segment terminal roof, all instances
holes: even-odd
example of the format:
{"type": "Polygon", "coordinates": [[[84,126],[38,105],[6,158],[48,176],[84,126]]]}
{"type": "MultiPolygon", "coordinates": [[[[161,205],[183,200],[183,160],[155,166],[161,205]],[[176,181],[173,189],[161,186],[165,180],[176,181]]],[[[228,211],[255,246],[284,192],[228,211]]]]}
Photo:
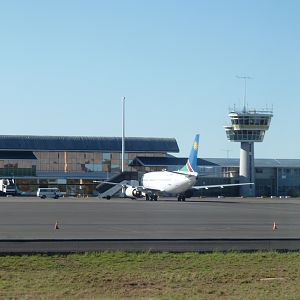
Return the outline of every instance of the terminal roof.
{"type": "MultiPolygon", "coordinates": [[[[146,166],[151,167],[156,166],[160,167],[161,166],[180,166],[185,164],[187,160],[187,158],[167,157],[136,157],[130,164],[130,166],[146,166]]],[[[214,163],[206,160],[198,158],[197,163],[198,166],[204,165],[207,166],[216,166],[218,165],[214,163]]]]}
{"type": "MultiPolygon", "coordinates": [[[[74,136],[34,136],[12,135],[0,135],[0,150],[11,150],[50,151],[108,151],[117,152],[121,151],[122,145],[122,141],[121,137],[96,137],[74,136]]],[[[177,153],[179,150],[177,142],[175,138],[157,138],[135,137],[125,137],[125,146],[126,152],[172,152],[177,153]]]]}
{"type": "MultiPolygon", "coordinates": [[[[291,168],[300,168],[300,159],[270,159],[256,158],[255,161],[255,167],[266,167],[291,168]]],[[[206,160],[214,163],[220,166],[227,167],[239,167],[240,162],[239,158],[206,158],[206,160]]]]}
{"type": "MultiPolygon", "coordinates": [[[[166,157],[140,157],[138,156],[131,162],[130,166],[142,166],[149,167],[158,166],[156,167],[165,166],[183,166],[186,162],[188,158],[166,157]]],[[[255,159],[255,167],[270,167],[275,168],[273,167],[284,168],[300,168],[300,159],[255,159]]],[[[239,158],[209,158],[199,159],[198,157],[197,165],[201,167],[202,166],[208,166],[231,167],[239,167],[240,162],[239,158]]]]}

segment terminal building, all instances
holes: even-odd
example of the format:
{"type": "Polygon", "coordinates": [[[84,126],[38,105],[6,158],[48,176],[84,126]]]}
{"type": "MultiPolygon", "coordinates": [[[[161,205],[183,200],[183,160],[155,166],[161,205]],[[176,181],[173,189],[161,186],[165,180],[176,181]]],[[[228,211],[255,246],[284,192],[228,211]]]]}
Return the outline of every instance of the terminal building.
{"type": "MultiPolygon", "coordinates": [[[[97,195],[95,181],[104,181],[121,172],[121,137],[83,137],[61,136],[35,136],[1,135],[0,140],[0,179],[14,178],[19,192],[29,195],[34,195],[39,187],[57,187],[68,195],[97,195]]],[[[135,172],[140,175],[145,172],[165,169],[172,170],[177,170],[185,164],[186,158],[173,157],[179,150],[176,138],[166,138],[126,137],[125,142],[125,171],[135,172]]],[[[255,159],[254,167],[255,189],[255,196],[300,196],[300,159],[255,159]]],[[[199,177],[197,185],[236,183],[240,182],[240,159],[212,158],[198,159],[198,167],[199,177]]],[[[222,189],[218,188],[206,190],[200,190],[197,195],[208,196],[241,196],[240,187],[231,187],[222,189]]]]}
{"type": "MultiPolygon", "coordinates": [[[[12,178],[15,180],[18,190],[27,194],[35,194],[39,187],[49,187],[54,186],[69,195],[86,194],[91,194],[95,193],[96,180],[105,180],[111,178],[113,175],[121,172],[121,138],[115,137],[45,136],[14,136],[2,135],[0,138],[0,178],[12,178]]],[[[163,157],[170,153],[178,153],[179,149],[175,138],[126,138],[125,143],[125,171],[133,171],[133,167],[130,166],[131,161],[138,156],[149,157],[163,157]]],[[[149,167],[144,170],[149,171],[149,167]]]]}

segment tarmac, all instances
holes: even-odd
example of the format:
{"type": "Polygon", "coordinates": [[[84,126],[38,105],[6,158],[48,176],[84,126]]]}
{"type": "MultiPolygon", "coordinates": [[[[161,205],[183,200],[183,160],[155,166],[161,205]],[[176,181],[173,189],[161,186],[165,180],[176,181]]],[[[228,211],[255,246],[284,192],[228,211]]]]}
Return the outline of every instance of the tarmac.
{"type": "Polygon", "coordinates": [[[150,249],[161,251],[180,251],[249,250],[269,249],[290,250],[300,250],[300,198],[294,198],[283,199],[277,198],[191,198],[184,202],[179,202],[174,198],[162,198],[156,202],[152,201],[124,199],[74,198],[46,199],[23,197],[0,198],[0,252],[34,252],[78,252],[104,250],[119,250],[146,251],[150,249]],[[38,243],[44,245],[34,248],[38,243]]]}

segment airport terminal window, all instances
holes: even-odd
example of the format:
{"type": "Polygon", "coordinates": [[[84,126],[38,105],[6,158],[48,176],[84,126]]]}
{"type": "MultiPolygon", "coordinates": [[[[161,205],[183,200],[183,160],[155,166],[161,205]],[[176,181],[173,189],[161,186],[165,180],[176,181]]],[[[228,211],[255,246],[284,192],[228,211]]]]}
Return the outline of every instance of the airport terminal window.
{"type": "Polygon", "coordinates": [[[30,160],[25,160],[21,161],[18,163],[20,167],[21,166],[23,168],[31,168],[33,164],[34,163],[30,160]]]}
{"type": "Polygon", "coordinates": [[[102,166],[103,164],[103,171],[106,172],[111,172],[111,165],[110,161],[108,162],[103,162],[102,166]]]}
{"type": "Polygon", "coordinates": [[[137,156],[141,156],[143,155],[139,155],[136,153],[129,153],[128,156],[129,159],[133,159],[137,156]]]}
{"type": "Polygon", "coordinates": [[[85,156],[85,163],[92,163],[94,160],[94,153],[90,152],[88,152],[84,154],[85,156]]]}
{"type": "Polygon", "coordinates": [[[58,171],[58,165],[56,164],[50,164],[49,169],[51,171],[58,171]]]}
{"type": "Polygon", "coordinates": [[[85,160],[85,153],[77,152],[76,158],[78,163],[83,163],[85,160]]]}
{"type": "Polygon", "coordinates": [[[74,152],[68,152],[67,155],[67,163],[76,163],[76,153],[74,152]]]}
{"type": "Polygon", "coordinates": [[[64,164],[59,163],[58,165],[57,163],[57,171],[62,172],[64,171],[64,164]]]}
{"type": "MultiPolygon", "coordinates": [[[[68,164],[68,171],[73,172],[79,171],[78,170],[78,168],[79,164],[68,164]]],[[[79,170],[80,172],[80,169],[79,170]]]]}
{"type": "Polygon", "coordinates": [[[76,159],[76,154],[77,156],[76,152],[68,152],[68,158],[72,159],[76,159]]]}
{"type": "Polygon", "coordinates": [[[84,164],[86,165],[82,166],[83,170],[87,172],[98,172],[102,171],[102,164],[84,164]]]}
{"type": "Polygon", "coordinates": [[[120,169],[120,164],[111,164],[111,171],[114,172],[120,172],[121,168],[120,169]]]}
{"type": "Polygon", "coordinates": [[[121,160],[119,159],[112,159],[111,161],[112,165],[113,163],[117,164],[116,163],[120,164],[121,160]]]}
{"type": "Polygon", "coordinates": [[[103,153],[103,161],[110,160],[111,160],[111,153],[103,153]]]}
{"type": "Polygon", "coordinates": [[[3,165],[6,167],[13,168],[17,168],[18,167],[18,163],[14,161],[8,160],[6,164],[7,165],[3,165]]]}
{"type": "MultiPolygon", "coordinates": [[[[129,158],[128,154],[129,153],[124,153],[124,159],[128,160],[128,156],[129,158]]],[[[119,154],[119,158],[121,161],[122,157],[122,153],[119,154]]]]}
{"type": "Polygon", "coordinates": [[[102,170],[102,164],[100,163],[98,164],[94,164],[94,171],[97,172],[101,172],[102,170]]]}
{"type": "Polygon", "coordinates": [[[111,156],[111,160],[114,161],[112,160],[117,161],[115,160],[119,161],[120,159],[120,153],[112,153],[111,156]]]}
{"type": "Polygon", "coordinates": [[[49,154],[49,158],[52,159],[58,159],[58,152],[50,152],[49,154]]]}
{"type": "Polygon", "coordinates": [[[58,160],[60,164],[64,163],[65,161],[65,156],[64,152],[59,152],[58,155],[58,160]]]}
{"type": "Polygon", "coordinates": [[[94,170],[94,165],[92,164],[82,164],[82,170],[86,172],[93,172],[94,170]]]}
{"type": "Polygon", "coordinates": [[[102,162],[102,153],[96,152],[94,154],[94,162],[97,163],[98,163],[102,162]]]}
{"type": "Polygon", "coordinates": [[[75,171],[78,172],[82,172],[82,166],[81,168],[82,164],[80,163],[76,163],[75,166],[75,171]]]}
{"type": "Polygon", "coordinates": [[[43,171],[49,171],[50,170],[49,165],[50,164],[41,164],[40,166],[40,170],[43,171]]]}
{"type": "Polygon", "coordinates": [[[49,158],[47,159],[42,159],[41,158],[40,163],[46,164],[44,163],[49,163],[49,158]]]}
{"type": "Polygon", "coordinates": [[[41,159],[39,160],[49,160],[49,152],[36,152],[35,155],[39,158],[41,159]]]}

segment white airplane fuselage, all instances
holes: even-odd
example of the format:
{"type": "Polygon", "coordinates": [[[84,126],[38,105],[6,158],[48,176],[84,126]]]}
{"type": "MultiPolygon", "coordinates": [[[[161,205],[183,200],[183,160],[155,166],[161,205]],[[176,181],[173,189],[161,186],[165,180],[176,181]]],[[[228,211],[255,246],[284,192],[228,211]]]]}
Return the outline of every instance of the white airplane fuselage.
{"type": "Polygon", "coordinates": [[[143,175],[142,180],[142,184],[145,189],[156,190],[161,192],[177,194],[183,193],[192,187],[195,183],[197,178],[197,172],[183,174],[185,173],[162,171],[158,171],[156,172],[150,172],[143,175]]]}

